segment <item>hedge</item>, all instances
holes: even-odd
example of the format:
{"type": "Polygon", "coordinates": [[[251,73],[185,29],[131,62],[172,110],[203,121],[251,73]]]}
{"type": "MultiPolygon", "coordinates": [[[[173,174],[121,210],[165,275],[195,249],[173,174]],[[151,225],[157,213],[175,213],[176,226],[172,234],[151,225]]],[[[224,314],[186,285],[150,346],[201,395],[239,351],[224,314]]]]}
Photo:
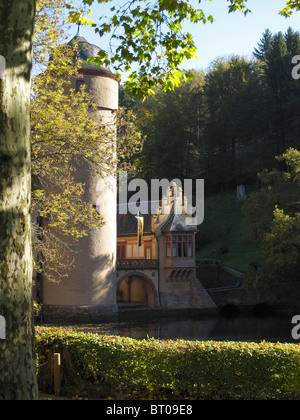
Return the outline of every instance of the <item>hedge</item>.
{"type": "Polygon", "coordinates": [[[95,383],[117,389],[119,393],[138,399],[251,399],[300,399],[300,346],[295,344],[269,343],[218,342],[212,341],[204,342],[179,340],[175,341],[150,339],[141,341],[123,337],[101,336],[94,334],[88,334],[60,328],[36,327],[36,347],[39,365],[43,365],[47,355],[57,352],[61,352],[65,371],[64,378],[78,376],[87,383],[95,383]]]}

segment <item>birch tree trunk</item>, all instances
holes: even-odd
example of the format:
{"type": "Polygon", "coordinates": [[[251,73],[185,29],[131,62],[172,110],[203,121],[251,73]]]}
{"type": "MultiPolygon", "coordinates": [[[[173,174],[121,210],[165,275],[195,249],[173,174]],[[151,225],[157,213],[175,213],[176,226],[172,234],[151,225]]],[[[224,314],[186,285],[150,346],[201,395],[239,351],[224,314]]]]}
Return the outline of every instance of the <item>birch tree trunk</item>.
{"type": "Polygon", "coordinates": [[[13,400],[37,399],[36,373],[34,343],[34,334],[32,310],[32,269],[30,211],[31,172],[30,163],[30,100],[32,39],[34,23],[35,5],[35,0],[6,0],[0,2],[0,56],[4,57],[6,65],[5,73],[0,73],[1,78],[0,83],[0,315],[6,319],[6,340],[0,340],[0,399],[13,400]]]}

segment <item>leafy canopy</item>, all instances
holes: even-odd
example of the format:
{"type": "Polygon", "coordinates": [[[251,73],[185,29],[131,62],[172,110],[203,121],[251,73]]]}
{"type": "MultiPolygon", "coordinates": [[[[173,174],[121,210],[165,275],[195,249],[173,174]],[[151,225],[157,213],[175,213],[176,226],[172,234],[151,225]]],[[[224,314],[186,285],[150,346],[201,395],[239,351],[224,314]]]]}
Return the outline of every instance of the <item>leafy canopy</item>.
{"type": "Polygon", "coordinates": [[[59,25],[65,10],[66,0],[38,0],[35,25],[34,54],[34,73],[40,73],[33,78],[31,96],[31,165],[33,179],[32,192],[33,248],[36,261],[36,269],[41,273],[47,272],[47,278],[54,281],[61,280],[72,267],[72,260],[67,258],[68,252],[76,250],[76,245],[79,239],[88,235],[90,230],[100,229],[104,220],[97,212],[92,203],[86,201],[85,186],[75,172],[78,167],[92,167],[95,174],[115,174],[116,164],[120,170],[134,171],[131,162],[131,155],[140,151],[142,140],[136,129],[134,116],[123,108],[116,112],[113,127],[95,116],[98,107],[84,85],[78,92],[75,88],[75,81],[82,77],[80,70],[83,64],[77,53],[77,43],[66,44],[66,35],[59,25]],[[118,143],[117,157],[115,147],[115,129],[117,129],[118,143]]]}
{"type": "MultiPolygon", "coordinates": [[[[180,81],[186,80],[192,77],[191,73],[180,69],[184,60],[196,57],[196,46],[191,34],[183,29],[183,23],[187,21],[194,23],[205,23],[214,21],[213,16],[205,13],[204,9],[200,6],[202,0],[157,0],[153,1],[143,0],[129,0],[118,6],[113,0],[81,0],[82,7],[78,8],[72,5],[68,5],[69,11],[69,21],[95,27],[95,31],[101,36],[110,35],[110,52],[102,51],[95,59],[91,59],[100,66],[112,64],[118,73],[124,71],[129,73],[126,85],[130,91],[142,97],[155,93],[153,87],[160,83],[166,91],[179,85],[180,81]],[[101,16],[98,24],[92,20],[90,7],[95,4],[114,3],[110,9],[111,16],[101,16]],[[134,64],[138,65],[138,70],[134,69],[134,64]]],[[[246,15],[251,11],[247,6],[247,0],[227,0],[229,13],[238,11],[246,15]]],[[[280,13],[287,18],[295,11],[300,11],[300,0],[290,0],[286,2],[286,6],[280,13]]]]}
{"type": "MultiPolygon", "coordinates": [[[[191,34],[183,29],[183,22],[188,21],[194,23],[201,23],[213,22],[213,16],[205,13],[203,9],[192,5],[192,1],[180,0],[158,0],[154,1],[140,0],[127,1],[121,6],[113,5],[110,9],[112,16],[102,16],[98,25],[90,18],[91,11],[89,7],[96,3],[96,0],[83,0],[83,7],[79,8],[69,5],[69,21],[86,25],[95,26],[95,31],[101,36],[110,35],[110,52],[101,51],[95,59],[89,59],[98,65],[113,65],[117,72],[125,71],[129,73],[126,85],[131,91],[141,97],[154,93],[153,88],[158,84],[162,85],[165,90],[172,89],[179,85],[181,81],[191,78],[192,74],[179,68],[186,59],[196,58],[196,47],[191,34]],[[133,68],[136,63],[138,69],[133,68]]],[[[238,10],[246,14],[250,11],[246,6],[246,0],[229,0],[228,11],[233,12],[238,10]]],[[[109,3],[113,0],[97,0],[99,4],[109,3]]],[[[195,3],[200,4],[200,0],[195,3]]]]}
{"type": "Polygon", "coordinates": [[[290,0],[288,1],[287,2],[286,7],[280,12],[282,16],[289,17],[295,11],[299,11],[300,9],[300,1],[298,0],[290,0]]]}
{"type": "Polygon", "coordinates": [[[263,186],[261,192],[254,194],[247,199],[244,208],[247,222],[253,238],[260,242],[266,265],[258,270],[254,270],[247,275],[247,281],[248,287],[272,287],[283,284],[285,289],[281,291],[281,299],[287,296],[289,301],[297,301],[299,297],[300,236],[300,196],[299,192],[300,180],[300,153],[298,149],[291,148],[277,158],[284,168],[280,170],[276,169],[259,174],[263,186]]]}

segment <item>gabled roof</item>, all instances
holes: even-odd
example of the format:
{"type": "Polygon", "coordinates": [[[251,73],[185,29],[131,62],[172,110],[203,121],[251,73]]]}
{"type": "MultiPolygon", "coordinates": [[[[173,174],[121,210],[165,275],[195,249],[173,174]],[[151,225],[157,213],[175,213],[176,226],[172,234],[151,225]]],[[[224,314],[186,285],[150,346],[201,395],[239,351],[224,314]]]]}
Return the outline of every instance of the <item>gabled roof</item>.
{"type": "MultiPolygon", "coordinates": [[[[125,214],[126,218],[122,215],[118,214],[117,219],[117,234],[120,235],[124,235],[137,234],[137,220],[135,216],[130,213],[126,215],[125,214]]],[[[151,222],[151,215],[140,215],[144,217],[144,234],[151,233],[152,233],[151,222]]]]}
{"type": "Polygon", "coordinates": [[[169,218],[161,228],[161,231],[165,233],[168,232],[197,232],[198,230],[195,226],[189,225],[186,224],[186,216],[172,213],[169,218]]]}
{"type": "MultiPolygon", "coordinates": [[[[196,226],[191,226],[186,224],[186,216],[184,215],[174,214],[173,209],[170,214],[166,215],[160,215],[158,221],[155,217],[154,224],[154,229],[156,234],[171,232],[198,232],[196,226]]],[[[137,234],[137,222],[136,215],[132,214],[127,210],[126,215],[120,214],[121,208],[123,212],[127,209],[124,204],[120,204],[117,208],[118,209],[117,220],[117,235],[124,235],[137,234]]],[[[141,203],[148,209],[147,213],[140,212],[140,216],[144,218],[144,234],[154,233],[152,230],[152,219],[151,208],[158,208],[161,203],[157,201],[158,202],[152,202],[150,201],[141,203]]]]}
{"type": "MultiPolygon", "coordinates": [[[[118,235],[133,234],[137,234],[137,220],[136,218],[137,214],[133,214],[129,211],[130,209],[130,204],[126,203],[127,204],[119,204],[117,207],[117,231],[118,235]],[[120,211],[126,211],[126,215],[120,214],[120,211]]],[[[152,202],[148,201],[150,202],[146,202],[140,203],[148,209],[147,213],[140,212],[139,216],[144,217],[144,233],[152,233],[152,225],[151,221],[152,217],[151,212],[151,206],[152,202]]],[[[157,202],[158,207],[160,202],[157,202]]]]}

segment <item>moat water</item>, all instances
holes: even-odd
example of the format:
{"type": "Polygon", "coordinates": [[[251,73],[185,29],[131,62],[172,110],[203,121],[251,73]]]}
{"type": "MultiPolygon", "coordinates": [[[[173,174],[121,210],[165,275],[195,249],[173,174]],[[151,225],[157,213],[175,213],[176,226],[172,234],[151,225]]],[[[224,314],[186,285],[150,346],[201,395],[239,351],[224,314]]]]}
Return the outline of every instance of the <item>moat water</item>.
{"type": "Polygon", "coordinates": [[[292,323],[292,317],[280,315],[263,316],[259,317],[249,313],[242,313],[236,316],[208,315],[199,316],[197,319],[193,318],[184,318],[153,320],[143,321],[137,312],[136,320],[121,320],[117,322],[101,324],[95,324],[73,325],[72,328],[82,331],[100,334],[121,336],[139,339],[145,339],[149,338],[177,340],[178,339],[208,341],[234,341],[257,342],[263,341],[289,343],[300,343],[300,340],[296,341],[292,338],[292,330],[294,326],[292,323]]]}

